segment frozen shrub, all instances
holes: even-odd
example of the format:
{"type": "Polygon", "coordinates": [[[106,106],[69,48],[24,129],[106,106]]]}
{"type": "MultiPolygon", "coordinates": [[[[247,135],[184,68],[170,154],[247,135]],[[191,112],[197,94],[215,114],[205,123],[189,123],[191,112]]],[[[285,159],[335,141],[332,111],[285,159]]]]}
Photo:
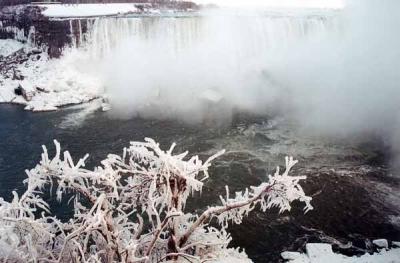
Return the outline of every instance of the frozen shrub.
{"type": "Polygon", "coordinates": [[[210,206],[200,215],[194,215],[184,212],[186,201],[193,192],[201,192],[205,180],[209,177],[208,170],[214,160],[221,155],[223,151],[216,154],[204,162],[196,156],[188,158],[186,153],[173,155],[174,143],[168,151],[161,150],[158,143],[149,138],[144,142],[132,142],[129,148],[125,148],[122,155],[109,155],[99,166],[92,170],[84,169],[87,156],[75,163],[68,151],[62,154],[60,144],[55,140],[56,152],[54,158],[49,157],[46,147],[43,147],[42,160],[34,169],[27,171],[26,192],[20,196],[16,192],[11,203],[0,199],[0,259],[9,262],[189,262],[217,261],[222,262],[245,262],[250,261],[245,254],[237,249],[228,248],[231,238],[227,231],[228,221],[239,225],[245,217],[258,206],[263,212],[272,207],[278,207],[281,212],[290,210],[292,201],[297,200],[304,202],[306,211],[312,209],[309,198],[298,183],[306,177],[289,176],[290,169],[298,162],[287,156],[285,172],[280,173],[279,168],[273,176],[269,176],[268,181],[232,195],[228,188],[219,206],[210,206]],[[48,204],[44,201],[42,196],[45,190],[56,193],[58,201],[73,196],[68,200],[74,204],[74,217],[65,223],[52,216],[48,204]],[[219,228],[211,227],[208,223],[215,218],[220,224],[219,228]]]}

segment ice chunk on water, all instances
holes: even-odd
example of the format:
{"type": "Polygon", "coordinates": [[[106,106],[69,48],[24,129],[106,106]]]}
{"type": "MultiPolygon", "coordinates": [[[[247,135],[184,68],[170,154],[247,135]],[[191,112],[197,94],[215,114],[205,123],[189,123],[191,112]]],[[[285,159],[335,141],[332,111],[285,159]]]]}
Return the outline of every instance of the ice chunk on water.
{"type": "Polygon", "coordinates": [[[330,244],[310,243],[306,245],[306,248],[307,254],[310,259],[310,260],[312,263],[317,262],[321,262],[322,257],[323,258],[327,258],[333,255],[332,247],[330,244]]]}
{"type": "Polygon", "coordinates": [[[376,239],[378,240],[373,240],[373,244],[374,244],[380,248],[388,248],[388,241],[385,239],[376,239]]]}
{"type": "Polygon", "coordinates": [[[281,253],[281,257],[286,260],[293,260],[298,259],[302,257],[302,254],[298,252],[290,252],[286,251],[286,252],[281,253]]]}

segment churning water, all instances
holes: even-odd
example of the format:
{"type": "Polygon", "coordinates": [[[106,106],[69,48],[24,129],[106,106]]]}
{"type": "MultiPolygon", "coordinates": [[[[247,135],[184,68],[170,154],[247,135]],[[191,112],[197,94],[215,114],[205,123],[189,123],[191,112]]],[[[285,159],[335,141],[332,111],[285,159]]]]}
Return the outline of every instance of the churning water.
{"type": "MultiPolygon", "coordinates": [[[[277,165],[282,165],[284,156],[289,154],[299,159],[300,163],[292,174],[308,175],[308,180],[303,183],[306,193],[313,197],[314,210],[304,215],[301,207],[295,206],[291,212],[278,216],[277,211],[261,212],[253,212],[242,225],[230,227],[234,240],[233,245],[243,247],[255,262],[278,262],[280,252],[284,250],[301,250],[307,242],[325,242],[334,243],[336,249],[348,254],[363,253],[366,248],[366,239],[385,238],[397,241],[400,237],[400,231],[395,222],[399,218],[400,212],[394,205],[399,202],[398,190],[399,180],[390,176],[383,148],[379,141],[371,138],[363,140],[329,140],[308,135],[301,132],[296,124],[283,119],[247,114],[235,114],[231,123],[222,127],[207,124],[193,125],[178,121],[137,118],[122,120],[115,119],[109,113],[95,112],[78,125],[72,121],[76,115],[80,119],[81,109],[65,109],[59,112],[37,114],[24,111],[21,107],[12,105],[1,105],[0,110],[1,127],[0,134],[0,195],[8,200],[12,197],[11,190],[23,191],[24,169],[33,167],[40,158],[42,144],[49,146],[50,151],[54,150],[52,143],[53,138],[59,139],[64,150],[69,150],[74,157],[79,158],[90,152],[88,167],[96,165],[109,153],[121,153],[123,147],[128,145],[130,140],[141,140],[145,137],[151,137],[159,141],[165,149],[173,142],[177,142],[179,151],[189,150],[191,154],[198,154],[203,159],[221,149],[227,149],[226,154],[217,161],[215,166],[201,196],[196,196],[188,204],[188,210],[200,213],[207,205],[218,203],[218,196],[224,192],[224,186],[228,184],[233,191],[240,190],[251,185],[256,185],[266,178],[267,172],[271,173],[277,165]],[[348,241],[354,242],[344,250],[348,241]]],[[[55,214],[62,218],[67,218],[71,212],[65,204],[60,205],[53,200],[49,199],[55,214]]]]}
{"type": "MultiPolygon", "coordinates": [[[[90,21],[88,32],[73,34],[74,52],[79,52],[85,61],[81,66],[101,81],[113,109],[105,114],[92,108],[83,110],[69,109],[58,112],[35,115],[16,106],[2,105],[0,109],[0,196],[10,199],[12,190],[23,191],[24,169],[33,167],[39,158],[41,144],[51,146],[54,137],[77,158],[87,153],[91,153],[90,166],[96,165],[108,153],[119,153],[129,141],[152,137],[165,147],[176,141],[181,149],[205,157],[223,148],[228,151],[216,164],[202,197],[196,196],[188,206],[189,210],[201,210],[208,204],[215,204],[226,183],[234,190],[257,184],[277,165],[282,164],[284,155],[292,155],[301,161],[295,172],[309,176],[304,185],[307,194],[313,196],[314,211],[304,215],[297,205],[292,212],[280,216],[274,211],[266,214],[255,211],[243,225],[231,228],[235,245],[242,246],[256,262],[278,262],[281,250],[301,250],[307,242],[327,242],[336,244],[335,249],[350,254],[366,252],[365,240],[379,238],[400,239],[399,220],[399,179],[391,174],[388,162],[390,152],[383,141],[394,134],[395,119],[398,115],[398,75],[392,62],[399,62],[398,53],[388,52],[399,41],[390,41],[399,26],[395,20],[375,19],[373,29],[386,29],[370,42],[372,34],[363,31],[359,25],[369,25],[367,11],[345,22],[350,24],[343,25],[343,14],[338,11],[318,11],[309,12],[227,13],[209,14],[195,17],[103,18],[90,21]],[[381,58],[376,65],[365,53],[381,58]],[[377,50],[381,43],[391,43],[386,50],[377,50]],[[304,123],[312,124],[313,132],[304,128],[304,123]],[[350,240],[354,244],[345,246],[350,240]]],[[[53,203],[57,216],[66,217],[70,214],[65,207],[53,203]]],[[[386,17],[397,11],[385,10],[386,17]]]]}

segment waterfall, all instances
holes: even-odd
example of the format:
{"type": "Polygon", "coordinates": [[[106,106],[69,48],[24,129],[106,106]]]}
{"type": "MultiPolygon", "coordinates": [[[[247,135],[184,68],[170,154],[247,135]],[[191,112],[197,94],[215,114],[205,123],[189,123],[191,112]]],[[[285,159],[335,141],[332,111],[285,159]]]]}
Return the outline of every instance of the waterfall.
{"type": "MultiPolygon", "coordinates": [[[[235,54],[243,52],[248,53],[258,54],[264,50],[272,50],[290,45],[297,41],[329,32],[340,31],[339,17],[333,14],[309,15],[287,15],[267,14],[254,16],[237,16],[233,15],[217,16],[200,16],[177,18],[171,17],[98,18],[88,22],[87,41],[82,45],[96,57],[100,57],[109,54],[124,41],[157,41],[164,46],[168,46],[171,51],[178,52],[183,49],[188,48],[199,43],[223,38],[229,47],[233,41],[236,45],[235,54]]],[[[79,36],[82,36],[81,27],[79,23],[79,36]]],[[[81,38],[80,44],[84,42],[81,38]]]]}
{"type": "Polygon", "coordinates": [[[83,65],[82,61],[84,57],[88,68],[100,81],[114,110],[124,115],[128,114],[142,113],[147,115],[188,118],[192,121],[206,118],[210,111],[205,101],[222,102],[223,107],[213,111],[211,115],[229,115],[231,108],[237,108],[256,111],[263,110],[269,105],[276,102],[282,91],[279,81],[272,74],[279,54],[285,53],[289,50],[302,50],[293,47],[326,35],[341,34],[341,18],[335,13],[328,13],[299,15],[275,14],[215,14],[180,17],[106,17],[87,20],[81,27],[84,33],[78,33],[79,25],[73,23],[76,37],[82,36],[82,41],[77,40],[79,47],[79,65],[83,65]]]}
{"type": "Polygon", "coordinates": [[[82,24],[80,18],[78,21],[79,37],[79,44],[82,45],[84,38],[82,28],[82,24]]]}
{"type": "Polygon", "coordinates": [[[17,26],[11,26],[9,25],[5,26],[1,20],[0,22],[0,31],[1,31],[12,34],[12,35],[14,39],[22,42],[29,41],[28,37],[25,34],[25,33],[24,29],[16,27],[17,26]]]}
{"type": "Polygon", "coordinates": [[[75,34],[74,33],[73,24],[73,20],[69,20],[70,33],[71,43],[72,47],[75,48],[77,47],[75,34]]]}

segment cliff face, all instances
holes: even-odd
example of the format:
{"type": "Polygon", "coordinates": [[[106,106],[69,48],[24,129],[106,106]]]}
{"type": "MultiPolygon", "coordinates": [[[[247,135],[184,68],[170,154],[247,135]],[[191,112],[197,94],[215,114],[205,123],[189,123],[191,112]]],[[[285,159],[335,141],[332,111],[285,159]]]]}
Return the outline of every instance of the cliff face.
{"type": "MultiPolygon", "coordinates": [[[[66,4],[89,3],[150,3],[154,5],[171,6],[175,7],[195,9],[199,7],[195,3],[188,1],[161,0],[57,0],[57,2],[60,2],[66,4]]],[[[6,6],[17,5],[28,4],[35,1],[29,0],[0,0],[0,7],[6,6]]]]}
{"type": "MultiPolygon", "coordinates": [[[[6,39],[10,38],[18,40],[22,42],[28,42],[47,50],[50,57],[59,57],[66,46],[71,45],[80,44],[79,42],[83,40],[83,36],[87,31],[88,25],[92,18],[58,19],[50,19],[42,14],[43,7],[31,5],[8,5],[2,8],[1,5],[8,4],[7,0],[0,0],[0,35],[0,39],[6,39]]],[[[182,11],[193,10],[197,9],[197,5],[191,2],[180,1],[152,0],[135,0],[136,3],[143,2],[149,2],[152,4],[148,8],[152,10],[161,10],[165,9],[169,10],[182,11]]],[[[134,2],[129,0],[80,0],[81,3],[97,3],[134,2]]],[[[139,13],[145,13],[150,11],[138,7],[139,13]]],[[[76,0],[63,0],[62,2],[68,3],[77,2],[76,0]]],[[[13,3],[24,2],[26,0],[13,0],[13,3]]]]}
{"type": "Polygon", "coordinates": [[[28,42],[40,47],[47,48],[50,57],[60,57],[63,48],[71,42],[70,37],[70,27],[68,21],[51,21],[42,15],[40,7],[25,5],[20,5],[18,6],[11,6],[3,8],[0,13],[0,39],[4,39],[11,38],[16,39],[22,42],[28,42]]]}

